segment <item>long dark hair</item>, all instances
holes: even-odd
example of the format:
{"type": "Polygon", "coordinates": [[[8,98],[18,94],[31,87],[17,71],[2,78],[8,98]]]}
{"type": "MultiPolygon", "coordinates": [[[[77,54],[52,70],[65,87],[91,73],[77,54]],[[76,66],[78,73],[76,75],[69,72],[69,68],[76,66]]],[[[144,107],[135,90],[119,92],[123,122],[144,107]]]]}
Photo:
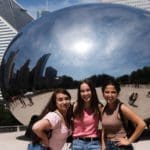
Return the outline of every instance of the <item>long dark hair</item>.
{"type": "Polygon", "coordinates": [[[58,89],[56,89],[53,93],[49,101],[45,107],[40,115],[40,118],[43,118],[48,112],[52,112],[56,110],[57,109],[56,102],[56,98],[57,94],[61,93],[68,96],[71,101],[71,96],[69,92],[65,89],[61,88],[58,89]]]}
{"type": "Polygon", "coordinates": [[[113,85],[115,88],[118,94],[119,94],[121,90],[120,85],[115,79],[116,78],[108,78],[110,79],[106,80],[103,82],[101,90],[102,90],[102,92],[103,94],[106,87],[106,86],[110,85],[113,85]]]}
{"type": "Polygon", "coordinates": [[[90,88],[92,94],[91,98],[91,102],[90,107],[93,113],[95,113],[99,114],[99,106],[98,108],[99,104],[103,105],[99,102],[98,98],[94,84],[91,80],[87,79],[86,79],[82,81],[81,81],[78,88],[77,97],[77,106],[75,108],[74,113],[74,117],[81,117],[83,116],[84,102],[81,97],[80,91],[82,90],[80,89],[82,84],[84,83],[88,85],[90,88]]]}

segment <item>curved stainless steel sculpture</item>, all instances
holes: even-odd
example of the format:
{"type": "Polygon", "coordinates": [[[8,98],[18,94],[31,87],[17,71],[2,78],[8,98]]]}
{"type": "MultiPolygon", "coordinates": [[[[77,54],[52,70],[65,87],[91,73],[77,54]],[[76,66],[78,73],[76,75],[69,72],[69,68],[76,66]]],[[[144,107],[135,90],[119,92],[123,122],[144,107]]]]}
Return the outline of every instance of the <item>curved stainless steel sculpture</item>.
{"type": "MultiPolygon", "coordinates": [[[[130,73],[132,71],[142,67],[150,65],[150,54],[149,50],[150,44],[150,13],[146,11],[120,5],[108,4],[88,4],[86,5],[81,5],[65,8],[51,13],[29,24],[19,32],[19,33],[10,44],[3,58],[1,69],[2,74],[1,83],[1,87],[4,98],[11,102],[20,101],[23,108],[25,102],[29,101],[29,105],[33,105],[31,97],[34,96],[41,95],[48,90],[54,89],[58,87],[75,88],[77,84],[77,81],[91,76],[105,73],[110,75],[117,76],[130,73]]],[[[22,123],[26,124],[28,123],[22,120],[23,117],[17,117],[22,123]]]]}

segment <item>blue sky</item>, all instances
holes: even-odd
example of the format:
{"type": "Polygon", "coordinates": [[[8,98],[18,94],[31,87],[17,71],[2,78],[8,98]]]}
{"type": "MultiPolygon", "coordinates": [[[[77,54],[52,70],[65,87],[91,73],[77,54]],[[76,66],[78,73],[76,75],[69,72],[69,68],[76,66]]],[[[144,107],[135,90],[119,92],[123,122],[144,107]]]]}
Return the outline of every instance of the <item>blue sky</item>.
{"type": "Polygon", "coordinates": [[[66,7],[73,5],[88,3],[99,3],[102,1],[100,0],[16,0],[21,6],[27,10],[29,14],[31,14],[35,19],[36,17],[37,11],[46,10],[48,10],[52,12],[53,11],[66,7]]]}

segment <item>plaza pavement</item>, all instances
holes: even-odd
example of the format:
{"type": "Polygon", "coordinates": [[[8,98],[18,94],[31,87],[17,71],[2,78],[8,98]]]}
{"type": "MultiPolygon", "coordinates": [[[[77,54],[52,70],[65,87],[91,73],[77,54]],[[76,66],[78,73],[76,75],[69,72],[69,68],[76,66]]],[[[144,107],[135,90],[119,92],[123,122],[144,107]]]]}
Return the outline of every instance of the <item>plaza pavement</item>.
{"type": "MultiPolygon", "coordinates": [[[[5,133],[0,133],[0,150],[27,150],[27,146],[29,142],[30,141],[22,140],[18,139],[18,137],[23,136],[25,132],[23,131],[17,131],[19,132],[5,133]]],[[[150,150],[150,140],[145,140],[147,141],[140,141],[136,143],[133,144],[134,148],[134,150],[150,150]]],[[[62,149],[64,150],[68,150],[70,149],[66,147],[66,144],[64,148],[62,149]]]]}

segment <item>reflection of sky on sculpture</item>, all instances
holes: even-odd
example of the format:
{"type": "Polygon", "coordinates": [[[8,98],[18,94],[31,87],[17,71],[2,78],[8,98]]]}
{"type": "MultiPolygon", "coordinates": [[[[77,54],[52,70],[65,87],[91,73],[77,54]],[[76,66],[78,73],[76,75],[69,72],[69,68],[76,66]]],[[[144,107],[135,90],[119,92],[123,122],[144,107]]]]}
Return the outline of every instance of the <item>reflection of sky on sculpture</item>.
{"type": "Polygon", "coordinates": [[[62,8],[67,7],[74,5],[80,4],[91,3],[99,3],[102,1],[100,0],[28,0],[30,1],[26,0],[15,0],[20,4],[24,7],[24,8],[28,10],[30,14],[36,18],[37,12],[37,11],[46,10],[50,11],[51,12],[62,8]]]}
{"type": "Polygon", "coordinates": [[[52,54],[47,62],[46,67],[51,66],[58,71],[57,76],[65,75],[70,76],[76,79],[84,78],[96,74],[100,74],[105,73],[117,76],[130,73],[132,71],[142,67],[150,65],[149,40],[150,42],[150,16],[148,12],[144,15],[143,11],[131,9],[126,9],[129,7],[121,7],[114,5],[93,5],[90,10],[85,7],[81,9],[80,8],[72,9],[65,9],[51,14],[36,21],[32,24],[30,24],[22,31],[24,32],[21,40],[22,44],[19,44],[20,48],[20,52],[18,52],[16,59],[17,63],[15,67],[16,70],[20,68],[28,57],[31,59],[30,68],[33,68],[38,60],[43,54],[50,53],[52,54]],[[20,56],[24,56],[24,58],[20,58],[20,56]]]}
{"type": "MultiPolygon", "coordinates": [[[[64,26],[63,24],[63,20],[61,24],[58,23],[58,26],[55,26],[56,30],[54,29],[55,34],[57,40],[60,45],[58,49],[62,49],[67,52],[60,52],[65,54],[56,60],[59,60],[55,68],[59,68],[59,75],[67,74],[71,76],[75,76],[79,77],[82,76],[81,78],[85,76],[92,75],[93,73],[97,74],[102,73],[106,73],[117,76],[129,73],[132,71],[144,66],[145,65],[149,65],[149,57],[150,55],[147,49],[147,43],[150,38],[145,35],[150,36],[149,29],[145,25],[146,22],[141,18],[142,23],[139,24],[138,19],[137,21],[137,16],[133,14],[132,17],[123,18],[119,18],[121,12],[117,12],[118,17],[114,17],[109,14],[109,17],[106,17],[107,12],[103,17],[105,16],[104,22],[100,23],[101,24],[106,24],[99,29],[99,24],[95,26],[95,28],[99,30],[96,34],[96,36],[92,25],[90,26],[91,22],[95,22],[92,20],[88,25],[84,24],[84,28],[80,30],[81,20],[79,22],[79,26],[75,24],[75,28],[71,26],[69,21],[67,19],[64,26]],[[78,49],[74,49],[74,45],[78,45],[79,40],[80,40],[80,44],[81,43],[88,40],[89,48],[87,44],[87,50],[82,50],[82,48],[78,49]],[[66,70],[72,66],[72,70],[78,70],[78,72],[66,70]],[[101,42],[96,44],[96,38],[99,38],[101,42]],[[65,24],[69,24],[70,30],[65,24]],[[95,56],[95,51],[99,52],[95,56]],[[141,37],[140,33],[141,31],[143,35],[141,37]],[[69,43],[70,47],[65,43],[69,43]],[[143,57],[148,58],[143,60],[143,57]],[[81,36],[81,39],[77,38],[81,36]],[[136,41],[142,41],[137,43],[136,41]],[[82,70],[84,74],[81,74],[82,70]],[[90,36],[88,37],[88,32],[90,36]],[[144,37],[144,42],[142,37],[144,37]],[[62,63],[63,67],[60,65],[62,63]]],[[[53,62],[50,60],[49,65],[53,62]]],[[[74,21],[72,24],[74,25],[74,21]]],[[[55,60],[54,65],[55,67],[55,60]]],[[[128,14],[131,15],[131,13],[128,14]]],[[[59,55],[56,56],[59,57],[59,55]]]]}

